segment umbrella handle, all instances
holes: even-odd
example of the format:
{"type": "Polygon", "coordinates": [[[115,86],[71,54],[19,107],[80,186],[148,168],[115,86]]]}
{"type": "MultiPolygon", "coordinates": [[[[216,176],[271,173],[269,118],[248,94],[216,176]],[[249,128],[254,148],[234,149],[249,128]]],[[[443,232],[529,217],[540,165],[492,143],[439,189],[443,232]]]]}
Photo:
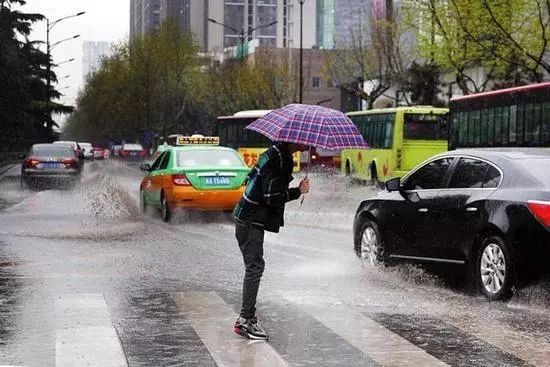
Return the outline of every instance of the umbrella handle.
{"type": "MultiPolygon", "coordinates": [[[[307,179],[309,174],[311,159],[311,155],[312,147],[310,146],[309,145],[308,160],[306,171],[305,179],[307,179]]],[[[305,195],[302,195],[302,197],[300,201],[300,205],[302,205],[305,197],[305,195]]]]}

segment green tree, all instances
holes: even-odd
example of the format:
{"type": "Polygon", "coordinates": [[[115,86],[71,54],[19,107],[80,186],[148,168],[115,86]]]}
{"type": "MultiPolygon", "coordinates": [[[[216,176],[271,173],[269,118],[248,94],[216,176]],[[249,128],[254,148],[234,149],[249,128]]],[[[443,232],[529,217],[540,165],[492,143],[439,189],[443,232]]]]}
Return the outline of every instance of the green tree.
{"type": "Polygon", "coordinates": [[[273,60],[260,52],[251,59],[244,62],[230,60],[220,65],[207,57],[198,55],[198,46],[191,35],[181,32],[171,21],[161,24],[160,29],[114,47],[112,56],[103,60],[100,69],[89,77],[83,90],[77,100],[77,109],[69,118],[63,133],[74,138],[85,138],[98,143],[105,143],[108,139],[134,141],[141,139],[148,131],[158,136],[164,136],[175,133],[191,134],[196,133],[210,134],[213,130],[217,116],[229,114],[245,109],[262,109],[278,107],[295,99],[295,87],[285,62],[273,60]]]}
{"type": "MultiPolygon", "coordinates": [[[[0,0],[0,134],[9,140],[18,139],[34,140],[51,138],[51,127],[55,124],[51,119],[51,112],[68,112],[72,108],[55,103],[47,104],[46,67],[51,62],[46,54],[38,48],[39,42],[28,41],[32,28],[32,24],[43,19],[42,15],[25,13],[13,8],[23,6],[27,3],[22,0],[0,0]]],[[[48,94],[55,98],[59,97],[59,93],[53,87],[48,94]]],[[[51,80],[57,79],[53,71],[50,75],[51,80]]]]}
{"type": "Polygon", "coordinates": [[[372,109],[375,101],[384,94],[393,86],[402,83],[406,77],[406,66],[409,53],[408,45],[403,39],[406,30],[403,26],[401,13],[393,5],[393,1],[386,0],[386,14],[376,14],[372,12],[368,14],[367,26],[363,26],[351,32],[347,47],[337,50],[332,54],[327,55],[325,71],[345,92],[367,101],[368,109],[372,109]],[[366,83],[368,88],[361,88],[366,83]]]}
{"type": "Polygon", "coordinates": [[[541,81],[550,71],[550,65],[545,57],[549,50],[548,38],[550,15],[550,3],[545,0],[447,0],[443,1],[433,0],[407,1],[404,6],[408,15],[408,23],[415,29],[418,42],[419,56],[439,66],[443,71],[454,73],[456,82],[464,94],[486,90],[490,86],[523,84],[534,81],[541,81]]]}

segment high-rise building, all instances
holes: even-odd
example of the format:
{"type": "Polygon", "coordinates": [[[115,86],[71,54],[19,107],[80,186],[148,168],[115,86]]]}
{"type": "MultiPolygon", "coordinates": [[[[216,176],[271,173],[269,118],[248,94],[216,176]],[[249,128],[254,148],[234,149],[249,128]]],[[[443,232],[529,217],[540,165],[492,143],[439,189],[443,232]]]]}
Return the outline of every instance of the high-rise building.
{"type": "Polygon", "coordinates": [[[335,30],[336,0],[317,0],[317,8],[316,15],[317,19],[316,30],[316,45],[321,49],[333,49],[335,41],[335,30]]]}
{"type": "Polygon", "coordinates": [[[277,9],[279,0],[223,0],[223,20],[215,19],[228,26],[224,28],[224,47],[237,46],[241,40],[241,30],[243,30],[245,36],[249,39],[255,38],[259,40],[259,47],[275,47],[277,43],[277,25],[258,28],[259,26],[269,24],[277,19],[277,9]]]}
{"type": "Polygon", "coordinates": [[[158,29],[161,23],[169,18],[175,22],[181,31],[186,32],[192,32],[202,51],[204,52],[223,47],[223,29],[218,29],[217,26],[211,27],[208,21],[209,17],[223,18],[224,0],[131,0],[130,5],[130,37],[132,38],[138,35],[142,35],[151,30],[158,29]]]}
{"type": "MultiPolygon", "coordinates": [[[[131,0],[130,11],[130,33],[131,37],[145,33],[150,30],[158,28],[161,22],[169,18],[174,19],[182,31],[192,32],[200,47],[203,52],[221,51],[225,48],[239,45],[242,39],[246,41],[257,40],[258,47],[269,47],[298,48],[300,44],[300,6],[298,0],[131,0]],[[209,22],[209,18],[225,25],[209,22]],[[273,26],[263,26],[278,21],[273,26]]],[[[303,7],[303,35],[302,39],[304,48],[313,48],[317,43],[316,35],[317,19],[314,15],[317,13],[317,0],[305,0],[303,7]]],[[[324,0],[329,2],[334,0],[324,0]]]]}
{"type": "Polygon", "coordinates": [[[85,81],[87,76],[95,72],[99,69],[101,62],[102,58],[108,56],[110,52],[110,44],[107,42],[98,42],[85,41],[83,44],[82,71],[82,76],[85,81]]]}
{"type": "Polygon", "coordinates": [[[161,8],[160,6],[161,0],[130,0],[130,38],[147,33],[148,32],[159,28],[161,21],[161,8]]]}
{"type": "Polygon", "coordinates": [[[303,48],[309,49],[317,46],[316,34],[317,20],[315,16],[318,8],[317,0],[307,0],[300,6],[298,0],[279,0],[278,4],[279,6],[277,18],[277,26],[278,30],[277,35],[277,47],[288,48],[300,48],[300,15],[301,7],[303,11],[302,24],[303,33],[302,38],[303,48]]]}
{"type": "Polygon", "coordinates": [[[364,33],[370,23],[372,6],[377,0],[335,0],[334,37],[334,46],[337,48],[345,48],[360,33],[364,33]]]}

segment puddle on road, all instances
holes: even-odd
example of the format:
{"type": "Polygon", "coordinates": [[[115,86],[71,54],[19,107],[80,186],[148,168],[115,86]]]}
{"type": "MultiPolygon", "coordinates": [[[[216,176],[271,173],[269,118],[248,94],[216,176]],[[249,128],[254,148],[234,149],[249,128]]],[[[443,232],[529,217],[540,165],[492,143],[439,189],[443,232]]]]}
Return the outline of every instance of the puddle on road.
{"type": "MultiPolygon", "coordinates": [[[[22,237],[27,236],[54,239],[105,241],[111,240],[122,239],[143,231],[143,223],[138,220],[137,194],[133,198],[129,186],[133,185],[136,192],[139,184],[139,177],[133,178],[126,172],[120,172],[118,177],[106,174],[102,164],[95,162],[87,162],[84,167],[84,174],[81,185],[68,190],[51,190],[35,191],[23,190],[11,183],[11,190],[3,190],[2,193],[13,200],[21,198],[20,202],[6,209],[0,219],[0,235],[22,237]]],[[[121,167],[111,171],[120,171],[121,167]]]]}

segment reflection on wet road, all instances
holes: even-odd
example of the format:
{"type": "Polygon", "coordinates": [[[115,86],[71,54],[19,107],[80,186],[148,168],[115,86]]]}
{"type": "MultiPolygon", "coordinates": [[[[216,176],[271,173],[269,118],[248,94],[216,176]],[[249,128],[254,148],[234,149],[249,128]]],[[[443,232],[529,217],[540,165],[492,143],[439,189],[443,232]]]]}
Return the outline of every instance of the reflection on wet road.
{"type": "Polygon", "coordinates": [[[135,168],[108,161],[86,163],[82,186],[69,190],[28,191],[20,189],[17,165],[0,177],[0,366],[307,366],[550,366],[549,280],[523,288],[510,303],[491,303],[465,292],[459,270],[443,273],[404,264],[380,270],[361,266],[351,248],[351,224],[359,199],[373,193],[373,189],[349,184],[341,177],[317,175],[312,178],[312,192],[301,205],[291,202],[287,215],[287,225],[279,235],[267,235],[265,247],[266,269],[260,291],[258,315],[271,337],[269,343],[248,341],[232,334],[232,324],[239,308],[242,273],[242,260],[233,236],[232,222],[223,214],[179,214],[171,224],[163,223],[155,212],[143,217],[138,214],[138,187],[141,174],[135,168]]]}

